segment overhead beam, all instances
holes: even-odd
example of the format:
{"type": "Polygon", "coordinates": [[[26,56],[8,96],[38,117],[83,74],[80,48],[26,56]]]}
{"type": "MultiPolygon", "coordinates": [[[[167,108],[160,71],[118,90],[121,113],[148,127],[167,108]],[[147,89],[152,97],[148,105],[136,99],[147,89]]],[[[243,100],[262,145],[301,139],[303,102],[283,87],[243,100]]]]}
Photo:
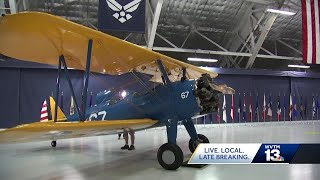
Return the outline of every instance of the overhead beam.
{"type": "MultiPolygon", "coordinates": [[[[170,52],[176,52],[189,53],[208,54],[222,55],[229,56],[237,56],[250,57],[253,55],[250,53],[232,52],[218,51],[209,50],[191,49],[176,48],[168,47],[153,47],[153,50],[157,51],[170,52]]],[[[257,57],[260,58],[274,59],[285,60],[290,60],[301,61],[302,59],[302,57],[293,57],[281,56],[271,55],[257,54],[257,57]]]]}
{"type": "MultiPolygon", "coordinates": [[[[154,44],[155,37],[157,28],[160,15],[163,3],[163,0],[158,0],[155,11],[153,17],[152,25],[150,35],[148,41],[148,48],[151,49],[152,49],[152,48],[154,44]]],[[[151,10],[150,10],[151,12],[153,11],[151,10]]]]}
{"type": "Polygon", "coordinates": [[[274,22],[278,15],[279,14],[270,13],[270,15],[267,19],[266,22],[261,31],[261,33],[258,39],[256,45],[255,43],[255,47],[252,48],[252,55],[249,59],[247,63],[245,68],[247,69],[252,67],[253,64],[262,46],[262,45],[266,38],[274,22]]]}
{"type": "Polygon", "coordinates": [[[222,50],[227,52],[228,50],[223,47],[209,38],[196,30],[193,31],[208,41],[222,50]]]}
{"type": "Polygon", "coordinates": [[[247,2],[251,2],[259,4],[263,4],[266,5],[274,3],[274,1],[272,0],[246,0],[247,2]]]}
{"type": "Polygon", "coordinates": [[[175,48],[179,48],[177,46],[164,37],[157,33],[155,34],[170,45],[175,48]]]}
{"type": "Polygon", "coordinates": [[[192,32],[193,31],[190,31],[184,41],[180,47],[180,48],[184,48],[183,47],[187,41],[192,32]]]}
{"type": "Polygon", "coordinates": [[[302,55],[302,52],[288,44],[281,40],[277,40],[278,42],[286,46],[296,52],[302,55]]]}

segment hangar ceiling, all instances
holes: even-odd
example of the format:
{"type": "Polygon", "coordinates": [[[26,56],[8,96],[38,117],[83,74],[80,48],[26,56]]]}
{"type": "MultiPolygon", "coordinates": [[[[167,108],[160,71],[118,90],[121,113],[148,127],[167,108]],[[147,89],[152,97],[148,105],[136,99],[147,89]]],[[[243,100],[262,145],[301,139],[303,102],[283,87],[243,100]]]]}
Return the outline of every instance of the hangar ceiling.
{"type": "MultiPolygon", "coordinates": [[[[218,59],[218,63],[191,63],[200,66],[228,67],[231,68],[250,68],[284,70],[298,70],[286,67],[289,64],[301,64],[302,55],[301,8],[300,0],[146,0],[146,29],[145,34],[110,32],[105,32],[107,33],[137,44],[160,52],[184,61],[189,57],[201,57],[218,59]],[[289,16],[267,12],[267,8],[279,9],[297,13],[295,15],[289,16]]],[[[99,0],[5,0],[0,7],[5,7],[9,9],[2,9],[2,13],[18,12],[23,11],[40,11],[50,13],[87,26],[96,29],[98,16],[97,18],[99,0]]],[[[311,71],[319,71],[319,67],[312,66],[311,71]]]]}

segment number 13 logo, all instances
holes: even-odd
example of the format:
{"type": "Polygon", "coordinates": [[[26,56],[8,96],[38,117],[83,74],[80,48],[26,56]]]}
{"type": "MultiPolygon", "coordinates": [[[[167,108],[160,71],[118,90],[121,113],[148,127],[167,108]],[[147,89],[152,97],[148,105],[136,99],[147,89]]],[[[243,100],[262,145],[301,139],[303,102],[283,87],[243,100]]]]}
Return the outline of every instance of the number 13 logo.
{"type": "Polygon", "coordinates": [[[266,161],[279,161],[280,157],[281,158],[280,154],[280,150],[278,149],[271,149],[273,150],[268,149],[265,151],[266,157],[266,161]]]}

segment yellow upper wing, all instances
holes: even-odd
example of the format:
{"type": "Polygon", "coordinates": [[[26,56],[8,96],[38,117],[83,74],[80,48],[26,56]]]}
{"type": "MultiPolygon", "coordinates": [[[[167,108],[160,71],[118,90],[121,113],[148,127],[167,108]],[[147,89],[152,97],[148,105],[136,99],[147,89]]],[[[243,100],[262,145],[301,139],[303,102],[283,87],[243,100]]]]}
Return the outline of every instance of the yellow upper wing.
{"type": "Polygon", "coordinates": [[[159,71],[155,69],[155,60],[162,60],[168,73],[172,75],[177,79],[181,76],[183,66],[187,69],[187,77],[190,79],[195,79],[199,77],[204,73],[208,73],[213,79],[217,74],[180,61],[125,41],[106,34],[55,16],[49,14],[37,12],[27,12],[0,17],[0,53],[7,56],[23,60],[53,65],[57,65],[59,56],[64,54],[68,67],[83,70],[85,69],[88,40],[92,38],[93,42],[91,66],[91,71],[101,73],[105,73],[113,75],[118,75],[135,70],[140,72],[154,75],[153,81],[160,81],[156,76],[159,71]]]}
{"type": "Polygon", "coordinates": [[[112,134],[116,133],[121,132],[126,129],[130,129],[137,130],[149,127],[153,125],[158,122],[157,120],[145,119],[131,119],[129,120],[118,120],[96,121],[72,122],[39,122],[21,125],[1,131],[0,132],[0,143],[26,142],[44,140],[49,140],[71,138],[102,135],[112,134]]]}

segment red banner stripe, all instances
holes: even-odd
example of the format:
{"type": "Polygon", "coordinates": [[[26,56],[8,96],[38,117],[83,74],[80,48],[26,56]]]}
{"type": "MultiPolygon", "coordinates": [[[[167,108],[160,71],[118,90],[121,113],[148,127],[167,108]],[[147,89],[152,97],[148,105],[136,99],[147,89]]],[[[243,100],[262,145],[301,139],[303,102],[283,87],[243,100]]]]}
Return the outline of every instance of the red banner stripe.
{"type": "Polygon", "coordinates": [[[45,120],[49,119],[48,118],[47,116],[45,117],[40,118],[40,121],[45,120]]]}
{"type": "Polygon", "coordinates": [[[308,50],[307,41],[308,41],[307,34],[307,19],[306,6],[306,2],[305,0],[301,0],[302,17],[302,28],[303,42],[302,40],[303,44],[302,49],[303,53],[302,51],[303,57],[303,63],[307,64],[307,48],[308,50]]]}
{"type": "MultiPolygon", "coordinates": [[[[318,18],[319,23],[318,21],[317,24],[318,22],[319,32],[318,32],[320,35],[320,1],[318,0],[317,0],[318,4],[318,16],[317,14],[318,18]]],[[[317,59],[317,63],[320,64],[320,59],[317,59]]],[[[317,45],[320,46],[320,44],[317,45]]],[[[319,41],[318,43],[320,43],[319,41]]],[[[319,49],[318,50],[319,52],[319,49]]]]}
{"type": "Polygon", "coordinates": [[[310,0],[311,6],[311,14],[312,30],[312,64],[316,64],[316,34],[315,19],[315,11],[314,0],[310,0]]]}

